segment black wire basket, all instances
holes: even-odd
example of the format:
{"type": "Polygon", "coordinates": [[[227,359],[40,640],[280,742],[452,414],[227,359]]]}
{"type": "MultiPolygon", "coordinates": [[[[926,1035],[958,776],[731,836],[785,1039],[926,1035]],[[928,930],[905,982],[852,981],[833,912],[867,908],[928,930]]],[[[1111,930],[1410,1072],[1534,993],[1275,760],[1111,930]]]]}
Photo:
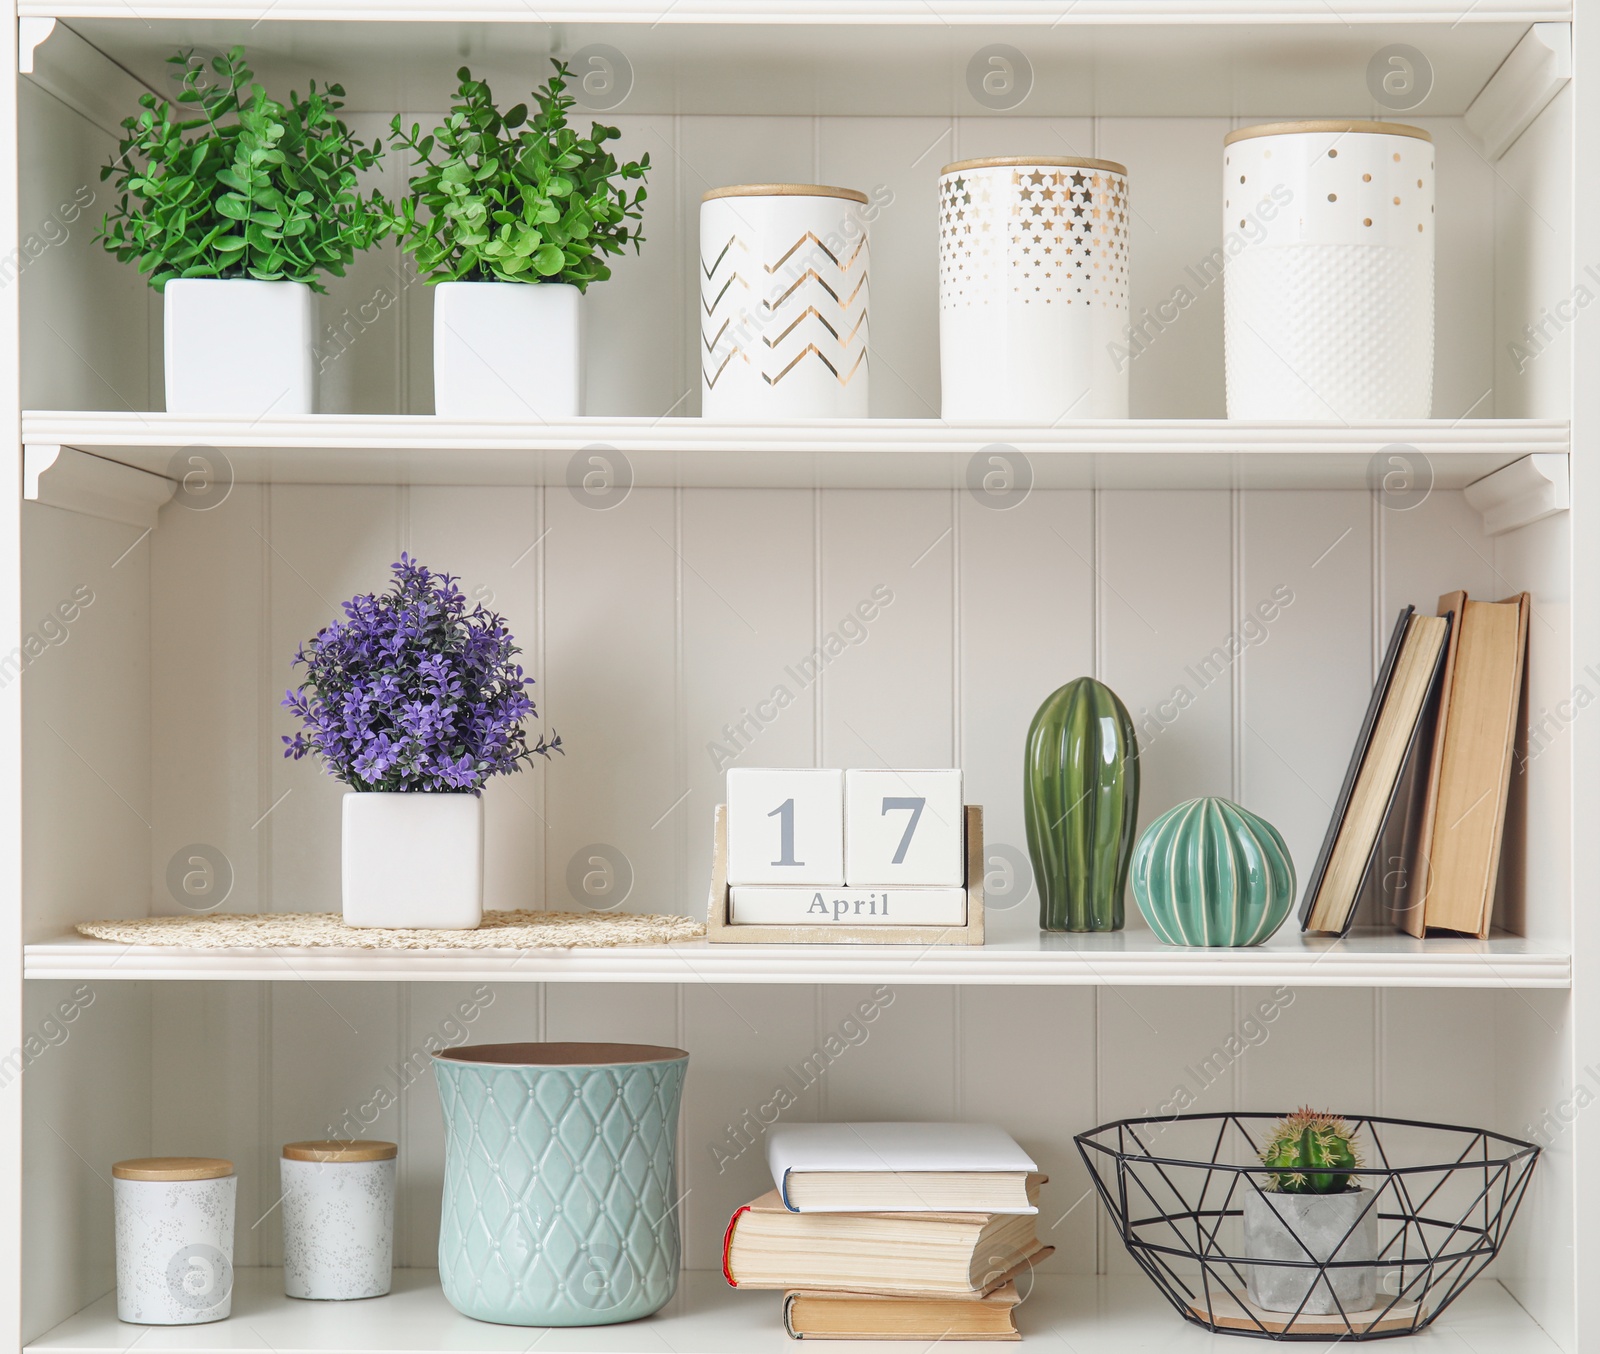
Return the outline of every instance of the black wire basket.
{"type": "Polygon", "coordinates": [[[1532,1144],[1483,1130],[1397,1119],[1344,1116],[1364,1151],[1363,1166],[1348,1173],[1356,1188],[1335,1195],[1284,1194],[1271,1188],[1278,1173],[1262,1165],[1259,1151],[1282,1114],[1219,1113],[1120,1120],[1075,1136],[1080,1153],[1129,1253],[1184,1318],[1213,1332],[1276,1340],[1371,1340],[1411,1334],[1433,1322],[1498,1254],[1528,1187],[1540,1149],[1532,1144]]]}

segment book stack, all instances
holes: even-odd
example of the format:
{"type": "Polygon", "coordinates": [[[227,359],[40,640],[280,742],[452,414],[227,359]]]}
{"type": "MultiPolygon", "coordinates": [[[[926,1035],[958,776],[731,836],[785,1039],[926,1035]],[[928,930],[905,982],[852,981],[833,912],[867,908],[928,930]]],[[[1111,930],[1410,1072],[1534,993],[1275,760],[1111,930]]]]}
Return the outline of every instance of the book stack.
{"type": "Polygon", "coordinates": [[[724,1275],[733,1287],[784,1290],[783,1317],[787,1333],[797,1339],[1017,1340],[1018,1278],[1053,1249],[1037,1239],[1037,1190],[1044,1181],[1034,1163],[1008,1135],[994,1126],[961,1124],[845,1123],[776,1126],[768,1133],[768,1158],[776,1188],[734,1212],[724,1242],[724,1275]]]}
{"type": "Polygon", "coordinates": [[[1348,931],[1362,896],[1375,894],[1399,928],[1419,937],[1433,930],[1487,937],[1491,924],[1523,692],[1529,601],[1527,593],[1498,603],[1475,601],[1456,591],[1439,599],[1437,616],[1420,615],[1409,605],[1399,615],[1319,856],[1308,882],[1300,913],[1303,930],[1343,935],[1348,931]]]}

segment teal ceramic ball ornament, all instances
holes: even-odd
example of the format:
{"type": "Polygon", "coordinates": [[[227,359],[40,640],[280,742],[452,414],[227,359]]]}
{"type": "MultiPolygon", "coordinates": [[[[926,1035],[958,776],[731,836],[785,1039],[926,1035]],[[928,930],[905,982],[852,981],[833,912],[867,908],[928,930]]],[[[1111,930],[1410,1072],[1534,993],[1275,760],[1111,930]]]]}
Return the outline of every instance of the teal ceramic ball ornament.
{"type": "Polygon", "coordinates": [[[1165,943],[1188,946],[1248,946],[1263,943],[1277,930],[1291,910],[1296,888],[1294,865],[1281,834],[1262,818],[1223,798],[1205,797],[1179,804],[1151,823],[1138,841],[1134,853],[1131,883],[1138,906],[1154,933],[1165,943]]]}

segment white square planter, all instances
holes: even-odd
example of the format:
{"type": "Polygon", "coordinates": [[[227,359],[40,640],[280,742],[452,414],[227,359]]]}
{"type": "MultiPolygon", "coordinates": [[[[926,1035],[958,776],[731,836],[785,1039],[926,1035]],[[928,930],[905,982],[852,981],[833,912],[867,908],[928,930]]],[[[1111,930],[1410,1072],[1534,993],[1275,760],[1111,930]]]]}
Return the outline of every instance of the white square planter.
{"type": "Polygon", "coordinates": [[[244,279],[175,279],[163,288],[165,404],[168,413],[238,415],[255,418],[314,413],[313,292],[306,284],[244,279]]]}
{"type": "Polygon", "coordinates": [[[453,282],[434,286],[434,383],[436,416],[457,419],[543,420],[576,417],[583,412],[584,383],[582,295],[574,285],[550,283],[453,282]]]}
{"type": "Polygon", "coordinates": [[[483,810],[481,797],[467,793],[349,793],[343,798],[342,885],[344,922],[353,927],[392,928],[474,929],[481,923],[483,886],[483,810]]]}

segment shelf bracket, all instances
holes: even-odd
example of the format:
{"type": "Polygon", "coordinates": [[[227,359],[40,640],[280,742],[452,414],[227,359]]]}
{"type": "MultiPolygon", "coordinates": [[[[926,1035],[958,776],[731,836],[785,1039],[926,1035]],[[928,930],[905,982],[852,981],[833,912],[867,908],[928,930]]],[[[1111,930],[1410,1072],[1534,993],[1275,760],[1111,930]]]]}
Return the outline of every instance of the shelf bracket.
{"type": "Polygon", "coordinates": [[[1512,463],[1466,487],[1463,493],[1468,504],[1481,514],[1485,533],[1493,537],[1568,510],[1569,506],[1569,472],[1567,456],[1559,453],[1534,453],[1512,463]]]}
{"type": "Polygon", "coordinates": [[[54,18],[23,17],[18,19],[18,72],[31,75],[34,71],[34,54],[36,49],[52,35],[58,21],[54,18]]]}
{"type": "Polygon", "coordinates": [[[1490,161],[1499,160],[1572,77],[1571,24],[1562,22],[1535,22],[1487,82],[1464,114],[1464,122],[1490,161]]]}
{"type": "Polygon", "coordinates": [[[164,477],[62,445],[30,443],[24,445],[24,499],[98,518],[152,530],[156,526],[159,510],[176,493],[176,483],[164,477]]]}

